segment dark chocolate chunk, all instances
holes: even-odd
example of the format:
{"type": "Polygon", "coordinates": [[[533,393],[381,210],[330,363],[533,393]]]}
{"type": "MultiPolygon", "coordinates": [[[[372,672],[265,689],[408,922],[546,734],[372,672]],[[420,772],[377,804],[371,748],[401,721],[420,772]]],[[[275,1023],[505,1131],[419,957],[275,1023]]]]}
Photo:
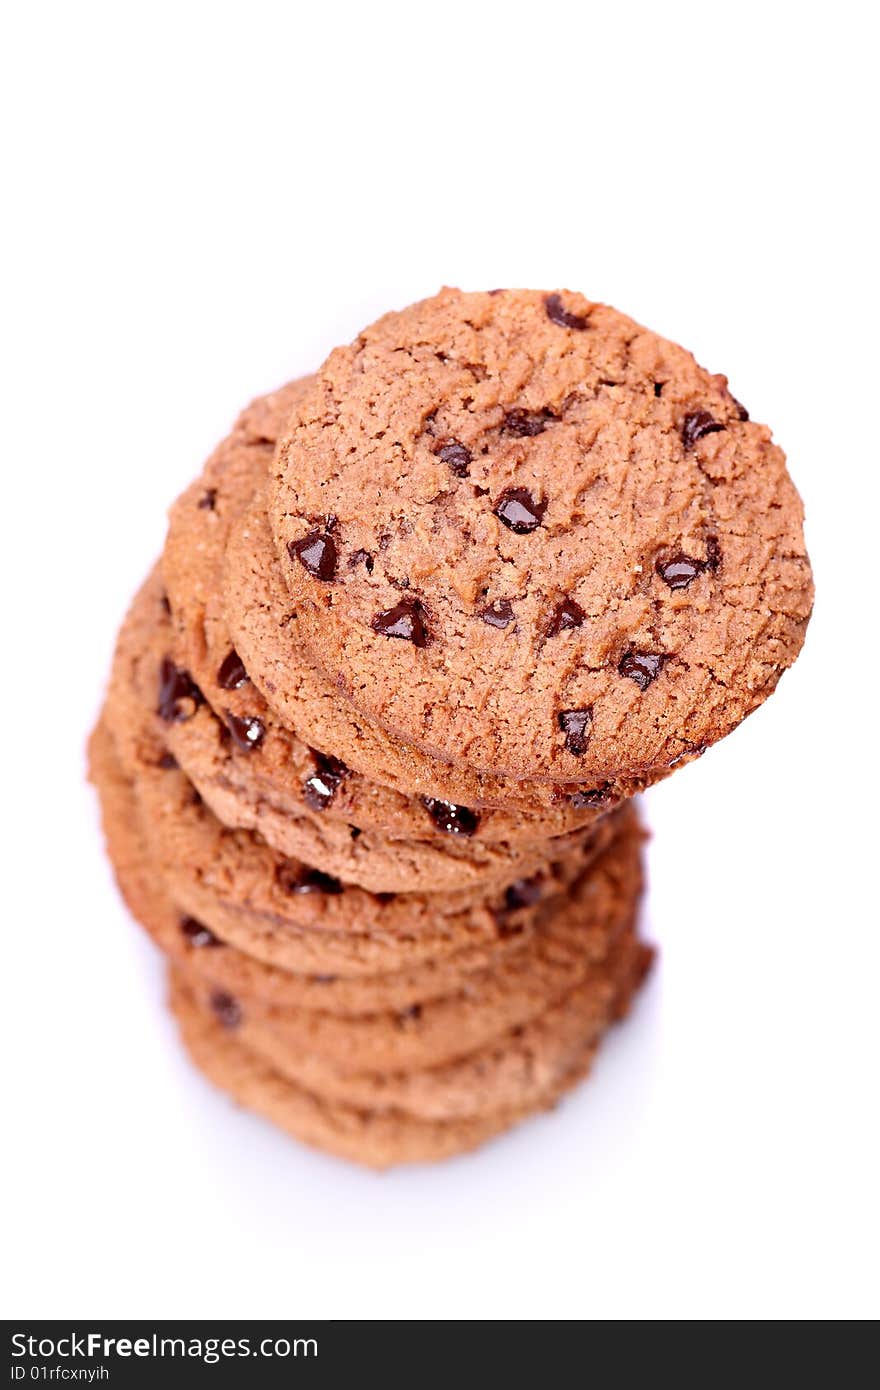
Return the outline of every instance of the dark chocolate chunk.
{"type": "Polygon", "coordinates": [[[220,687],[226,690],[233,690],[241,688],[249,679],[247,672],[243,663],[237,652],[233,649],[226,655],[217,672],[217,681],[220,687]]]}
{"type": "Polygon", "coordinates": [[[276,879],[280,888],[285,892],[291,894],[322,893],[330,895],[337,895],[343,893],[343,885],[339,880],[319,870],[293,862],[282,862],[276,870],[276,879]]]}
{"type": "Polygon", "coordinates": [[[243,751],[252,751],[259,747],[265,736],[266,731],[264,723],[258,716],[238,716],[227,709],[224,713],[227,726],[234,741],[243,751]]]}
{"type": "Polygon", "coordinates": [[[459,478],[467,476],[472,457],[471,451],[457,439],[451,438],[442,438],[437,441],[433,448],[433,453],[449,466],[452,473],[459,478]]]}
{"type": "Polygon", "coordinates": [[[505,413],[503,419],[503,428],[506,433],[519,437],[533,437],[543,432],[547,424],[558,419],[555,413],[546,408],[534,411],[519,407],[515,407],[505,413]]]}
{"type": "Polygon", "coordinates": [[[588,706],[584,708],[561,711],[558,716],[559,727],[565,734],[565,747],[576,756],[580,756],[585,752],[589,742],[593,717],[592,708],[588,706]]]}
{"type": "Polygon", "coordinates": [[[700,439],[711,433],[723,431],[725,427],[723,423],[715,419],[708,411],[701,410],[687,414],[684,418],[681,429],[681,435],[685,448],[691,448],[700,439]]]}
{"type": "Polygon", "coordinates": [[[190,945],[197,948],[212,947],[217,947],[223,944],[210,929],[196,919],[190,916],[185,916],[180,919],[180,931],[190,945]]]}
{"type": "Polygon", "coordinates": [[[685,589],[704,569],[704,563],[683,554],[679,554],[671,558],[657,558],[656,567],[657,572],[667,585],[674,590],[685,589]]]}
{"type": "Polygon", "coordinates": [[[215,507],[217,495],[217,488],[208,488],[198,502],[198,508],[213,511],[215,507]]]}
{"type": "Polygon", "coordinates": [[[750,417],[748,411],[736,398],[731,395],[730,397],[731,401],[734,406],[737,413],[737,417],[740,421],[745,422],[749,421],[750,417]]]}
{"type": "Polygon", "coordinates": [[[160,664],[159,677],[159,691],[157,713],[163,721],[169,723],[185,721],[192,717],[204,702],[204,696],[187,671],[178,668],[169,656],[165,656],[160,664]]]}
{"type": "Polygon", "coordinates": [[[173,770],[179,767],[178,761],[173,754],[166,750],[158,758],[156,764],[157,768],[164,770],[173,770]]]}
{"type": "Polygon", "coordinates": [[[479,615],[484,622],[493,627],[500,629],[505,629],[515,622],[515,615],[510,601],[506,599],[500,599],[483,608],[479,615]]]}
{"type": "Polygon", "coordinates": [[[558,606],[546,631],[546,637],[554,637],[563,631],[576,628],[582,625],[585,617],[584,611],[577,602],[571,599],[565,599],[558,606]]]}
{"type": "Polygon", "coordinates": [[[425,619],[425,612],[419,601],[413,598],[405,598],[391,608],[381,612],[374,617],[371,624],[374,631],[387,637],[406,640],[423,649],[428,643],[430,635],[425,619]]]}
{"type": "Polygon", "coordinates": [[[337,551],[335,541],[329,533],[314,531],[299,540],[288,543],[288,551],[292,559],[297,559],[312,577],[324,582],[330,582],[335,578],[337,567],[337,551]]]}
{"type": "Polygon", "coordinates": [[[435,825],[446,833],[467,836],[472,836],[477,830],[479,823],[479,816],[469,808],[431,797],[422,797],[422,802],[435,825]]]}
{"type": "Polygon", "coordinates": [[[633,651],[629,651],[621,658],[618,668],[620,674],[634,681],[643,692],[657,678],[666,662],[669,658],[669,654],[633,651]]]}
{"type": "Polygon", "coordinates": [[[349,773],[348,767],[340,760],[311,750],[316,766],[315,771],[304,783],[303,790],[304,800],[313,810],[323,811],[331,804],[341,783],[349,773]]]}
{"type": "Polygon", "coordinates": [[[495,515],[510,529],[516,534],[528,534],[540,525],[547,507],[546,499],[536,500],[526,488],[508,488],[500,495],[494,508],[495,515]]]}
{"type": "Polygon", "coordinates": [[[549,319],[557,325],[578,331],[584,331],[588,326],[588,319],[584,316],[575,314],[565,309],[560,295],[552,294],[545,297],[544,302],[546,312],[549,319]]]}

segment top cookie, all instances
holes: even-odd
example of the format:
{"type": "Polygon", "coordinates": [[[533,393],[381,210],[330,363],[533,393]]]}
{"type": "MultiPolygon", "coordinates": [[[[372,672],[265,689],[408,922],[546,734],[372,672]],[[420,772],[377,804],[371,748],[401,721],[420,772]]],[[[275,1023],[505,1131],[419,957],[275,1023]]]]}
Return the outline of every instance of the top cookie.
{"type": "Polygon", "coordinates": [[[269,517],[287,585],[297,604],[300,636],[350,699],[386,729],[444,760],[523,779],[585,781],[665,770],[724,736],[765,699],[801,647],[813,595],[799,499],[768,429],[750,421],[721,376],[709,375],[687,353],[611,309],[570,293],[510,291],[470,294],[445,289],[440,295],[385,317],[331,356],[296,407],[275,455],[269,517]]]}

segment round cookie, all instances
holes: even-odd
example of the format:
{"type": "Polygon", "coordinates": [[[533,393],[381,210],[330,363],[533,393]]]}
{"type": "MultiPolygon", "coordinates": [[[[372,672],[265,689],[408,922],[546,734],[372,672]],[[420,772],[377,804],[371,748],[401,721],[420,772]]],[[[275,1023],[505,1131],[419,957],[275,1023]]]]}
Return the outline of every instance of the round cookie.
{"type": "MultiPolygon", "coordinates": [[[[473,1149],[511,1127],[540,1107],[533,1105],[452,1121],[418,1120],[401,1112],[365,1110],[326,1101],[295,1085],[245,1047],[215,1018],[200,1010],[183,983],[171,976],[170,1004],[191,1060],[215,1086],[227,1092],[240,1104],[263,1116],[302,1142],[366,1166],[382,1169],[399,1163],[436,1161],[473,1149]]],[[[588,1072],[593,1050],[588,1045],[582,1058],[559,1085],[541,1098],[540,1108],[549,1108],[588,1072]]]]}
{"type": "Polygon", "coordinates": [[[614,311],[573,294],[515,291],[481,294],[445,290],[433,298],[381,319],[349,346],[333,352],[295,409],[274,460],[269,512],[277,550],[297,614],[299,637],[354,704],[394,735],[446,761],[518,778],[600,783],[618,776],[660,774],[728,733],[769,694],[802,645],[813,595],[802,531],[802,507],[767,427],[750,422],[721,377],[704,372],[687,352],[614,311]]]}
{"type": "Polygon", "coordinates": [[[289,741],[283,737],[278,748],[262,723],[260,741],[241,755],[255,767],[266,764],[252,800],[239,794],[214,768],[224,761],[229,744],[241,738],[215,716],[188,669],[178,666],[169,648],[170,634],[159,578],[154,573],[140,591],[120,631],[108,703],[110,726],[133,732],[146,721],[163,725],[162,738],[219,818],[228,825],[255,830],[283,854],[306,861],[335,876],[375,892],[461,891],[497,884],[503,886],[539,871],[548,858],[574,853],[591,833],[590,826],[563,836],[523,843],[483,842],[477,834],[446,834],[424,839],[392,837],[310,811],[300,794],[293,802],[275,788],[280,769],[288,763],[289,741]]]}

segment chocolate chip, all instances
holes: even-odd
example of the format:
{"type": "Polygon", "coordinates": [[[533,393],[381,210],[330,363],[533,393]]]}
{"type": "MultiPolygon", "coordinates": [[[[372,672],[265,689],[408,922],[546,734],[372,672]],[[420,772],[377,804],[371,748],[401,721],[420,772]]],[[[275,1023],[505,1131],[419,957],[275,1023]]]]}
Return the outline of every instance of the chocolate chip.
{"type": "Polygon", "coordinates": [[[337,551],[335,542],[330,534],[325,532],[313,531],[300,540],[288,542],[288,552],[292,559],[297,559],[312,577],[324,582],[330,582],[335,578],[337,567],[337,551]]]}
{"type": "Polygon", "coordinates": [[[354,825],[349,824],[349,828],[350,836],[353,841],[359,839],[363,832],[362,829],[354,825]]]}
{"type": "Polygon", "coordinates": [[[510,529],[516,534],[528,534],[540,525],[547,507],[546,499],[536,500],[527,489],[518,487],[505,490],[499,497],[494,508],[494,514],[510,529]]]}
{"type": "Polygon", "coordinates": [[[202,496],[198,503],[198,508],[213,511],[215,507],[217,496],[217,488],[209,488],[202,496]]]}
{"type": "Polygon", "coordinates": [[[233,648],[226,656],[218,669],[217,680],[220,687],[229,691],[241,688],[249,679],[245,666],[235,650],[233,648]]]}
{"type": "Polygon", "coordinates": [[[706,560],[695,559],[681,552],[671,557],[658,557],[655,563],[656,571],[672,590],[687,588],[696,576],[708,570],[715,573],[721,565],[721,551],[717,537],[711,536],[706,539],[706,560]]]}
{"type": "Polygon", "coordinates": [[[724,424],[718,421],[707,411],[702,410],[687,414],[684,418],[681,429],[681,437],[685,448],[691,448],[698,440],[711,433],[725,430],[724,424]]]}
{"type": "Polygon", "coordinates": [[[186,721],[192,717],[204,702],[204,696],[187,671],[176,667],[171,658],[167,656],[160,663],[159,678],[159,691],[157,713],[163,721],[169,723],[186,721]]]}
{"type": "Polygon", "coordinates": [[[544,302],[546,312],[549,319],[557,325],[579,331],[585,330],[588,326],[588,318],[575,314],[565,309],[561,297],[557,294],[552,294],[545,297],[544,302]]]}
{"type": "Polygon", "coordinates": [[[422,802],[435,825],[445,833],[467,836],[472,836],[477,830],[479,823],[479,816],[467,807],[461,806],[433,797],[422,797],[422,802]]]}
{"type": "Polygon", "coordinates": [[[349,570],[356,568],[358,564],[363,563],[369,575],[373,573],[375,561],[372,555],[364,549],[357,549],[351,556],[348,563],[349,570]]]}
{"type": "Polygon", "coordinates": [[[562,631],[574,629],[582,625],[585,617],[584,611],[577,602],[571,599],[564,599],[557,608],[546,631],[546,637],[552,637],[557,635],[562,631]]]}
{"type": "Polygon", "coordinates": [[[223,944],[210,929],[196,919],[190,916],[185,916],[180,919],[180,931],[190,945],[196,948],[217,947],[223,944]]]}
{"type": "Polygon", "coordinates": [[[659,398],[662,394],[665,383],[655,381],[653,384],[653,393],[655,398],[659,398]]]}
{"type": "Polygon", "coordinates": [[[458,477],[466,477],[472,458],[471,451],[457,439],[451,438],[442,438],[436,442],[433,448],[433,453],[449,466],[452,473],[458,477]]]}
{"type": "Polygon", "coordinates": [[[613,789],[609,783],[605,783],[600,787],[579,790],[570,796],[570,805],[575,809],[599,808],[608,805],[613,799],[613,789]]]}
{"type": "Polygon", "coordinates": [[[558,716],[559,727],[565,734],[565,747],[576,756],[580,756],[585,752],[589,742],[593,717],[592,708],[588,706],[584,708],[561,711],[558,716]]]}
{"type": "Polygon", "coordinates": [[[536,411],[531,411],[520,407],[516,407],[504,413],[502,429],[508,433],[518,437],[534,437],[543,432],[547,424],[559,418],[553,412],[546,408],[536,411]]]}
{"type": "Polygon", "coordinates": [[[211,1009],[222,1026],[231,1030],[237,1028],[242,1020],[242,1010],[237,1000],[228,992],[221,990],[215,990],[211,995],[209,1000],[211,1009]]]}
{"type": "Polygon", "coordinates": [[[737,413],[737,419],[743,422],[749,421],[750,417],[748,410],[733,396],[731,394],[730,399],[737,413]]]}
{"type": "Polygon", "coordinates": [[[479,615],[483,621],[494,628],[505,629],[515,622],[515,615],[510,601],[506,599],[500,599],[482,609],[479,615]]]}
{"type": "Polygon", "coordinates": [[[283,891],[289,894],[300,894],[321,893],[331,895],[337,895],[343,893],[343,885],[339,880],[319,870],[295,863],[282,862],[276,870],[276,880],[283,891]]]}
{"type": "Polygon", "coordinates": [[[333,757],[310,750],[316,765],[316,771],[305,781],[303,787],[304,800],[313,810],[323,811],[331,804],[339,787],[350,771],[343,762],[333,757]]]}
{"type": "Polygon", "coordinates": [[[160,606],[162,610],[167,616],[171,616],[172,612],[170,601],[167,594],[163,592],[160,598],[160,606]]]}
{"type": "Polygon", "coordinates": [[[162,770],[172,770],[177,769],[179,765],[177,760],[171,752],[165,751],[159,757],[156,763],[156,767],[162,770]]]}
{"type": "Polygon", "coordinates": [[[424,648],[428,643],[430,635],[425,620],[424,609],[417,599],[406,598],[390,609],[381,612],[374,617],[371,624],[374,631],[387,637],[411,641],[417,648],[424,648]]]}
{"type": "Polygon", "coordinates": [[[690,584],[704,569],[704,564],[683,554],[679,554],[670,559],[658,558],[655,565],[657,572],[667,585],[673,590],[686,589],[690,584]]]}
{"type": "Polygon", "coordinates": [[[657,678],[666,662],[669,658],[669,654],[633,651],[629,651],[621,658],[618,668],[620,674],[634,681],[643,692],[657,678]]]}
{"type": "Polygon", "coordinates": [[[224,713],[226,723],[235,742],[243,751],[252,751],[259,747],[265,736],[266,730],[263,721],[255,716],[238,716],[227,709],[224,713]]]}
{"type": "Polygon", "coordinates": [[[535,877],[516,881],[506,888],[504,898],[504,911],[512,912],[533,905],[541,899],[543,888],[542,881],[539,875],[535,877]]]}

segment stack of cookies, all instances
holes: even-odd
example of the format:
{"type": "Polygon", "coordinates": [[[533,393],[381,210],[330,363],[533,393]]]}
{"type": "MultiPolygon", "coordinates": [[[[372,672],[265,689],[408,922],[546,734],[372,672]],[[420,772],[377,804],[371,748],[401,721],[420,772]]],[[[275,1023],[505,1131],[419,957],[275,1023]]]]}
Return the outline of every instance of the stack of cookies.
{"type": "Polygon", "coordinates": [[[128,905],[168,958],[172,1009],[193,1062],[222,1089],[307,1142],[372,1166],[437,1158],[468,1149],[555,1101],[587,1072],[604,1031],[624,1014],[652,956],[637,934],[642,835],[632,795],[699,755],[761,703],[800,650],[813,596],[799,500],[771,437],[693,357],[614,311],[573,294],[447,292],[375,323],[310,377],[253,403],[172,510],[164,554],[136,598],[120,633],[106,704],[89,746],[110,855],[128,905]]]}

